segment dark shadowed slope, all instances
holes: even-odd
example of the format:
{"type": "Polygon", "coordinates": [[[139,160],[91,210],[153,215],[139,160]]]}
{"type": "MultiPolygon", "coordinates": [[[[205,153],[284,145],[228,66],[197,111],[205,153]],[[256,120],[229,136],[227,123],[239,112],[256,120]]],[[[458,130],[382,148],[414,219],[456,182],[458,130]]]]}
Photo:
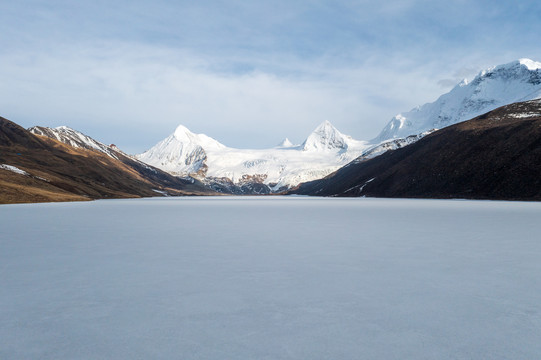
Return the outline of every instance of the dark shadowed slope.
{"type": "Polygon", "coordinates": [[[386,153],[378,157],[364,161],[354,161],[323,179],[302,184],[290,193],[325,196],[360,196],[383,197],[434,198],[507,199],[512,200],[541,200],[541,100],[533,100],[504,106],[473,119],[440,130],[407,147],[386,153]]]}
{"type": "Polygon", "coordinates": [[[0,117],[0,203],[10,203],[82,200],[108,198],[124,198],[161,195],[158,191],[174,195],[205,194],[209,191],[201,183],[180,179],[128,157],[119,152],[113,157],[103,152],[74,147],[44,136],[36,136],[13,122],[0,117]]]}

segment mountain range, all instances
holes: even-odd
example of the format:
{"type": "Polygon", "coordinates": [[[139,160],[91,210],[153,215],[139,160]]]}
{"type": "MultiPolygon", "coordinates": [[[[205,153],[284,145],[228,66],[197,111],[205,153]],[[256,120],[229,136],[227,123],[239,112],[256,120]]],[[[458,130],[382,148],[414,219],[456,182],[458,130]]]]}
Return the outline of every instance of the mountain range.
{"type": "Polygon", "coordinates": [[[318,126],[301,145],[293,145],[287,141],[272,149],[247,150],[230,148],[203,134],[194,134],[183,126],[179,126],[174,133],[147,151],[135,157],[140,160],[177,176],[194,176],[216,190],[237,193],[251,193],[250,187],[245,192],[234,189],[249,183],[259,183],[258,193],[272,193],[284,191],[305,182],[323,178],[353,160],[373,158],[389,150],[395,150],[413,143],[434,131],[472,118],[507,104],[541,98],[541,64],[525,58],[483,70],[471,81],[464,80],[435,101],[395,116],[375,139],[362,141],[340,133],[328,120],[318,126]],[[225,183],[229,185],[229,189],[222,188],[225,183]]]}
{"type": "Polygon", "coordinates": [[[273,149],[237,149],[228,147],[205,135],[193,133],[183,126],[179,126],[174,133],[147,151],[135,157],[140,160],[177,176],[193,176],[214,187],[227,181],[234,187],[249,182],[261,184],[260,190],[265,193],[282,191],[303,182],[324,177],[357,157],[369,147],[368,142],[358,141],[341,133],[329,122],[325,121],[314,130],[301,145],[293,145],[287,139],[273,149]]]}
{"type": "MultiPolygon", "coordinates": [[[[528,155],[537,151],[538,134],[535,130],[539,102],[531,100],[541,99],[541,64],[525,58],[481,71],[472,81],[464,80],[435,101],[397,115],[388,123],[377,137],[371,140],[357,140],[340,132],[328,121],[323,122],[300,144],[292,144],[287,138],[272,149],[238,149],[229,147],[204,134],[196,134],[180,124],[170,136],[142,154],[130,156],[113,145],[106,145],[76,130],[66,127],[51,128],[36,126],[26,130],[6,119],[0,117],[0,202],[23,202],[94,199],[98,198],[202,194],[257,194],[288,193],[337,196],[458,197],[516,199],[536,199],[535,189],[520,194],[501,184],[486,182],[498,179],[517,186],[517,181],[510,181],[511,174],[491,167],[515,169],[518,178],[530,180],[534,187],[538,185],[527,173],[516,170],[515,164],[538,171],[536,158],[528,155]],[[454,181],[454,186],[434,180],[431,171],[454,181]],[[522,151],[510,158],[501,154],[502,148],[522,151]],[[477,186],[482,184],[498,191],[481,191],[477,186]],[[453,164],[454,170],[445,168],[442,164],[453,164]],[[491,169],[492,174],[479,169],[491,169]],[[414,188],[405,186],[408,180],[414,188]]],[[[530,189],[523,184],[519,188],[530,189]]]]}
{"type": "Polygon", "coordinates": [[[110,198],[125,198],[176,195],[200,195],[212,193],[206,186],[192,178],[186,179],[179,178],[143,163],[125,154],[113,146],[107,146],[77,131],[64,127],[54,129],[35,127],[27,130],[0,116],[0,203],[67,201],[77,201],[110,198]]]}
{"type": "Polygon", "coordinates": [[[541,125],[541,99],[507,105],[467,121],[458,123],[435,132],[406,147],[392,151],[370,159],[358,159],[325,178],[302,184],[288,194],[295,194],[325,196],[351,196],[423,198],[458,198],[514,200],[541,200],[541,125]]]}

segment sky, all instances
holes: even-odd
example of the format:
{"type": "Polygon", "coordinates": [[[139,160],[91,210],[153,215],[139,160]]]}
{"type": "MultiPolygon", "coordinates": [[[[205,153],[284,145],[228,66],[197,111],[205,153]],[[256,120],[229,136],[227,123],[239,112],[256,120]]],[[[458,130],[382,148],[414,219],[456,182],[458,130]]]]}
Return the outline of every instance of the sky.
{"type": "Polygon", "coordinates": [[[211,0],[190,1],[146,0],[70,1],[66,0],[0,0],[0,115],[26,127],[37,125],[52,127],[67,125],[107,144],[114,143],[129,154],[141,153],[170,134],[180,123],[196,133],[204,133],[233,148],[268,148],[276,145],[286,137],[299,144],[323,121],[328,120],[342,132],[360,140],[373,139],[394,115],[435,100],[464,78],[471,78],[485,68],[523,58],[540,61],[541,1],[523,1],[518,2],[475,0],[306,1],[284,0],[265,1],[211,0]]]}

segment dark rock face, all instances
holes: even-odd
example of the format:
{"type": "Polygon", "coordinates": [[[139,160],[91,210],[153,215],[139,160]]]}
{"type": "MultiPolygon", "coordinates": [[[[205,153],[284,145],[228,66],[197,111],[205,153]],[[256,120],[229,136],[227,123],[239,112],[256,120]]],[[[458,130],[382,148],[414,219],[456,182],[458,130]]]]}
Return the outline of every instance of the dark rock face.
{"type": "Polygon", "coordinates": [[[203,180],[206,185],[212,190],[220,193],[238,195],[267,195],[272,193],[271,187],[263,183],[267,176],[265,173],[261,175],[243,175],[242,179],[238,183],[234,183],[231,179],[224,177],[220,178],[212,177],[208,177],[203,180]]]}
{"type": "Polygon", "coordinates": [[[302,184],[289,193],[325,196],[358,196],[381,197],[432,198],[502,199],[511,200],[541,200],[541,100],[534,100],[505,106],[468,121],[453,125],[433,133],[406,147],[385,153],[375,158],[363,161],[354,161],[323,179],[302,184]]]}

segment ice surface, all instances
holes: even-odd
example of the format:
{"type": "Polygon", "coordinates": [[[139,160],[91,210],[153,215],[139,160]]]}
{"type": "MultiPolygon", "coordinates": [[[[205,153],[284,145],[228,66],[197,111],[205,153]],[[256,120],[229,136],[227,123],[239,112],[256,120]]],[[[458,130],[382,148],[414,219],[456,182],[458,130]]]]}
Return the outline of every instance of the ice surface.
{"type": "Polygon", "coordinates": [[[0,359],[537,359],[541,357],[541,239],[541,203],[410,200],[287,198],[278,197],[165,198],[0,206],[0,359]]]}

